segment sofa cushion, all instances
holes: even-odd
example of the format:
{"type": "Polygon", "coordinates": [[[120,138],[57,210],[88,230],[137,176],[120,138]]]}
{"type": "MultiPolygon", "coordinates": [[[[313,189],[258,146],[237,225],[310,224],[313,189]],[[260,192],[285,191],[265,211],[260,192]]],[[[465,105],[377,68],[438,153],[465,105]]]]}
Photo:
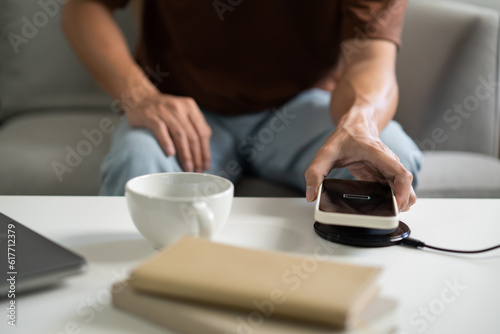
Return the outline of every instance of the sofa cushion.
{"type": "Polygon", "coordinates": [[[482,153],[499,157],[499,143],[500,123],[498,98],[499,94],[499,70],[498,66],[499,30],[499,16],[497,11],[456,2],[416,1],[410,3],[406,16],[403,34],[403,45],[398,58],[397,71],[400,90],[400,101],[396,118],[423,150],[452,150],[482,153]]]}
{"type": "Polygon", "coordinates": [[[424,152],[423,166],[420,175],[420,182],[416,192],[419,197],[446,197],[455,198],[459,197],[464,198],[471,197],[500,198],[500,160],[493,157],[481,154],[458,152],[440,151],[442,152],[424,152]]]}
{"type": "Polygon", "coordinates": [[[97,195],[100,181],[99,174],[100,165],[109,148],[109,139],[117,119],[116,115],[98,110],[83,110],[78,112],[38,112],[26,113],[10,119],[0,128],[0,195],[97,195]]]}
{"type": "MultiPolygon", "coordinates": [[[[75,55],[63,35],[60,21],[63,0],[0,0],[0,121],[19,112],[39,110],[52,110],[59,108],[66,111],[72,108],[91,107],[106,107],[110,110],[111,100],[96,85],[75,55]]],[[[128,37],[131,44],[135,37],[131,12],[119,12],[118,18],[128,37]]]]}

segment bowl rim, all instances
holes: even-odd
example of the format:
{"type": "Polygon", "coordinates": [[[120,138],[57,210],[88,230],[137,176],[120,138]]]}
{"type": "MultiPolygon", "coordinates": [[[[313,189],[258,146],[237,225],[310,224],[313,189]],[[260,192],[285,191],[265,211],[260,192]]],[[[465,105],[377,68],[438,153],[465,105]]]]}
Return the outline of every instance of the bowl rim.
{"type": "Polygon", "coordinates": [[[194,202],[202,200],[205,198],[209,199],[213,199],[227,196],[229,192],[230,193],[234,194],[234,184],[230,180],[220,176],[212,174],[205,173],[185,172],[166,172],[162,173],[157,173],[147,174],[135,177],[127,181],[125,187],[125,195],[127,198],[127,194],[132,194],[141,197],[149,199],[153,199],[173,201],[185,201],[194,202]],[[225,184],[228,185],[227,189],[221,191],[213,194],[208,195],[196,196],[171,196],[153,195],[133,189],[133,183],[140,181],[141,179],[164,176],[166,175],[191,175],[202,176],[216,179],[225,184]]]}

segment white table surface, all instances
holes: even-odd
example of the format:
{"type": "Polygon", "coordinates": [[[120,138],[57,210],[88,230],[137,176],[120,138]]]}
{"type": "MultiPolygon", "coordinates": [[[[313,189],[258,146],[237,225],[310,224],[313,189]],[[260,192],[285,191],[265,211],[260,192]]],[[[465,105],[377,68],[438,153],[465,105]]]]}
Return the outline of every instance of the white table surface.
{"type": "MultiPolygon", "coordinates": [[[[380,278],[381,294],[399,301],[398,316],[399,333],[474,333],[489,334],[500,333],[500,249],[481,255],[450,255],[429,251],[417,250],[399,246],[371,249],[364,249],[332,244],[317,238],[313,230],[313,206],[298,198],[235,198],[231,215],[227,224],[217,238],[218,241],[262,249],[270,249],[312,255],[315,251],[329,260],[384,267],[380,278]],[[455,282],[462,287],[454,292],[447,287],[455,282]]],[[[0,308],[5,315],[0,316],[0,333],[44,334],[97,333],[166,333],[163,329],[112,307],[109,298],[109,288],[112,283],[127,276],[130,269],[154,252],[150,244],[138,233],[129,217],[124,198],[0,196],[0,211],[44,235],[84,256],[88,262],[88,270],[85,274],[67,279],[61,287],[17,298],[17,327],[7,326],[5,299],[0,302],[0,308]]],[[[475,249],[500,244],[500,199],[420,199],[410,212],[402,214],[400,218],[412,228],[412,236],[433,245],[462,249],[475,249]]]]}

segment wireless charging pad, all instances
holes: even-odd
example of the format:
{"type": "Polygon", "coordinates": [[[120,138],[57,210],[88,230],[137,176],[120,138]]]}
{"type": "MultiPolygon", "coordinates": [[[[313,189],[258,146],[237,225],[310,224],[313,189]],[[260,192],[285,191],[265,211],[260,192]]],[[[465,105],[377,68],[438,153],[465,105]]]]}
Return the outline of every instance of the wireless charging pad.
{"type": "Polygon", "coordinates": [[[409,237],[411,231],[405,223],[399,221],[399,226],[395,229],[386,230],[352,227],[324,224],[317,222],[314,223],[314,230],[319,236],[329,241],[340,244],[359,247],[382,247],[401,244],[402,240],[409,237]]]}

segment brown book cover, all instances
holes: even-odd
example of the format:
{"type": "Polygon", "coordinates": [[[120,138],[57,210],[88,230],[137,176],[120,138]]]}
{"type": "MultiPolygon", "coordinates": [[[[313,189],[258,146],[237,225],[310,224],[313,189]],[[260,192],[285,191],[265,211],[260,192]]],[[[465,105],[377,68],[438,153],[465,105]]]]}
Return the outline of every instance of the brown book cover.
{"type": "Polygon", "coordinates": [[[316,260],[313,256],[303,257],[289,254],[248,249],[216,243],[202,238],[185,237],[134,269],[131,276],[131,285],[139,291],[172,298],[204,303],[252,312],[260,309],[272,309],[267,316],[274,317],[281,317],[339,328],[349,326],[377,292],[376,277],[381,269],[316,260]]]}
{"type": "Polygon", "coordinates": [[[165,328],[184,334],[313,334],[387,334],[394,333],[396,329],[396,301],[379,297],[373,300],[363,311],[360,315],[358,324],[347,330],[336,330],[326,327],[316,326],[301,322],[287,321],[279,319],[266,317],[266,310],[253,313],[230,310],[213,306],[177,300],[141,293],[131,287],[129,281],[116,282],[112,289],[112,301],[114,306],[153,322],[165,328]]]}

